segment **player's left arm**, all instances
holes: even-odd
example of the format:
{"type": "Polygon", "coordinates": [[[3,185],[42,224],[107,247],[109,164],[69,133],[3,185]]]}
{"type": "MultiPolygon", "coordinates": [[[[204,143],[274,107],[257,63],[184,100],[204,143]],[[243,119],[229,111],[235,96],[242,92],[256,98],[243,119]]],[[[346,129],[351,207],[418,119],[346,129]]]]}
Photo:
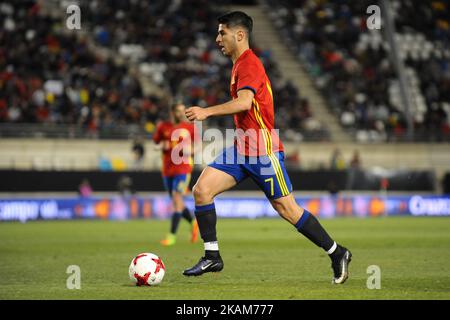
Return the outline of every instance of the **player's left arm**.
{"type": "Polygon", "coordinates": [[[210,117],[216,116],[231,115],[245,111],[250,110],[252,106],[252,102],[254,95],[253,91],[247,88],[237,91],[237,98],[229,101],[223,104],[213,106],[204,108],[198,106],[194,106],[190,108],[186,109],[185,113],[187,118],[191,121],[202,121],[210,117]]]}

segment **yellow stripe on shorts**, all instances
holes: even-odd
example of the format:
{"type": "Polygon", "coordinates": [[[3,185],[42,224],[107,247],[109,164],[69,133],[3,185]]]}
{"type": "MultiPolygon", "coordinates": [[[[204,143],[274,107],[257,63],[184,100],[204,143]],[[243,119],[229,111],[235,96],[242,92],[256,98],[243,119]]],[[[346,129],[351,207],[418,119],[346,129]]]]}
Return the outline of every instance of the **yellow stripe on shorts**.
{"type": "Polygon", "coordinates": [[[272,141],[271,136],[268,132],[268,130],[263,121],[260,110],[258,102],[253,98],[254,112],[257,121],[259,125],[262,130],[268,156],[275,170],[276,178],[282,192],[282,195],[285,196],[289,194],[289,190],[286,184],[282,170],[277,157],[273,154],[272,149],[272,141]]]}

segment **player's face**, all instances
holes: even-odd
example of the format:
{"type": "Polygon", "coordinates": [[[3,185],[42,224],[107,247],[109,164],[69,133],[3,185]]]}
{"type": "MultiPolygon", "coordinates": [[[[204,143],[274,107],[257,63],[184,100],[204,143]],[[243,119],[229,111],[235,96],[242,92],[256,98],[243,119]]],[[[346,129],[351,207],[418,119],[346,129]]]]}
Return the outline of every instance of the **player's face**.
{"type": "Polygon", "coordinates": [[[181,104],[178,104],[173,111],[173,115],[176,122],[180,122],[184,120],[185,118],[185,105],[181,104]]]}
{"type": "Polygon", "coordinates": [[[232,54],[236,49],[237,42],[236,39],[236,33],[225,25],[223,24],[219,24],[218,30],[218,34],[216,38],[216,42],[220,48],[223,54],[227,56],[231,56],[232,54]]]}

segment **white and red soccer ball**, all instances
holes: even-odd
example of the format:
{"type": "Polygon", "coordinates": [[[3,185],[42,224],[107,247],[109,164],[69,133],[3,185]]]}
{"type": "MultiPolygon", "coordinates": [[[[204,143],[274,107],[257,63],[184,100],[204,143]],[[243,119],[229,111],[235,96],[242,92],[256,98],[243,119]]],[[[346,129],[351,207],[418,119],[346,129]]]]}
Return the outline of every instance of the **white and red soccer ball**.
{"type": "Polygon", "coordinates": [[[132,281],[138,286],[151,286],[158,285],[163,280],[165,273],[165,268],[164,264],[161,259],[156,255],[152,253],[141,253],[134,258],[131,262],[129,269],[129,276],[132,281]]]}

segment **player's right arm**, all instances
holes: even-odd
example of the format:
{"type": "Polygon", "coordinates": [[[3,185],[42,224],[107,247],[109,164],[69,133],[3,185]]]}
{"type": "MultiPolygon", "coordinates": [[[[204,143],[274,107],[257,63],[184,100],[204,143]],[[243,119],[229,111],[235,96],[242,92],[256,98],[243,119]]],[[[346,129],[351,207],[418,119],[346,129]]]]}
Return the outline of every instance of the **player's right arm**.
{"type": "Polygon", "coordinates": [[[251,110],[254,94],[253,91],[249,89],[245,88],[237,92],[237,98],[229,101],[223,104],[212,106],[211,107],[203,108],[196,106],[186,109],[186,117],[191,121],[196,121],[194,120],[202,121],[210,117],[215,116],[231,115],[245,111],[251,110]]]}

